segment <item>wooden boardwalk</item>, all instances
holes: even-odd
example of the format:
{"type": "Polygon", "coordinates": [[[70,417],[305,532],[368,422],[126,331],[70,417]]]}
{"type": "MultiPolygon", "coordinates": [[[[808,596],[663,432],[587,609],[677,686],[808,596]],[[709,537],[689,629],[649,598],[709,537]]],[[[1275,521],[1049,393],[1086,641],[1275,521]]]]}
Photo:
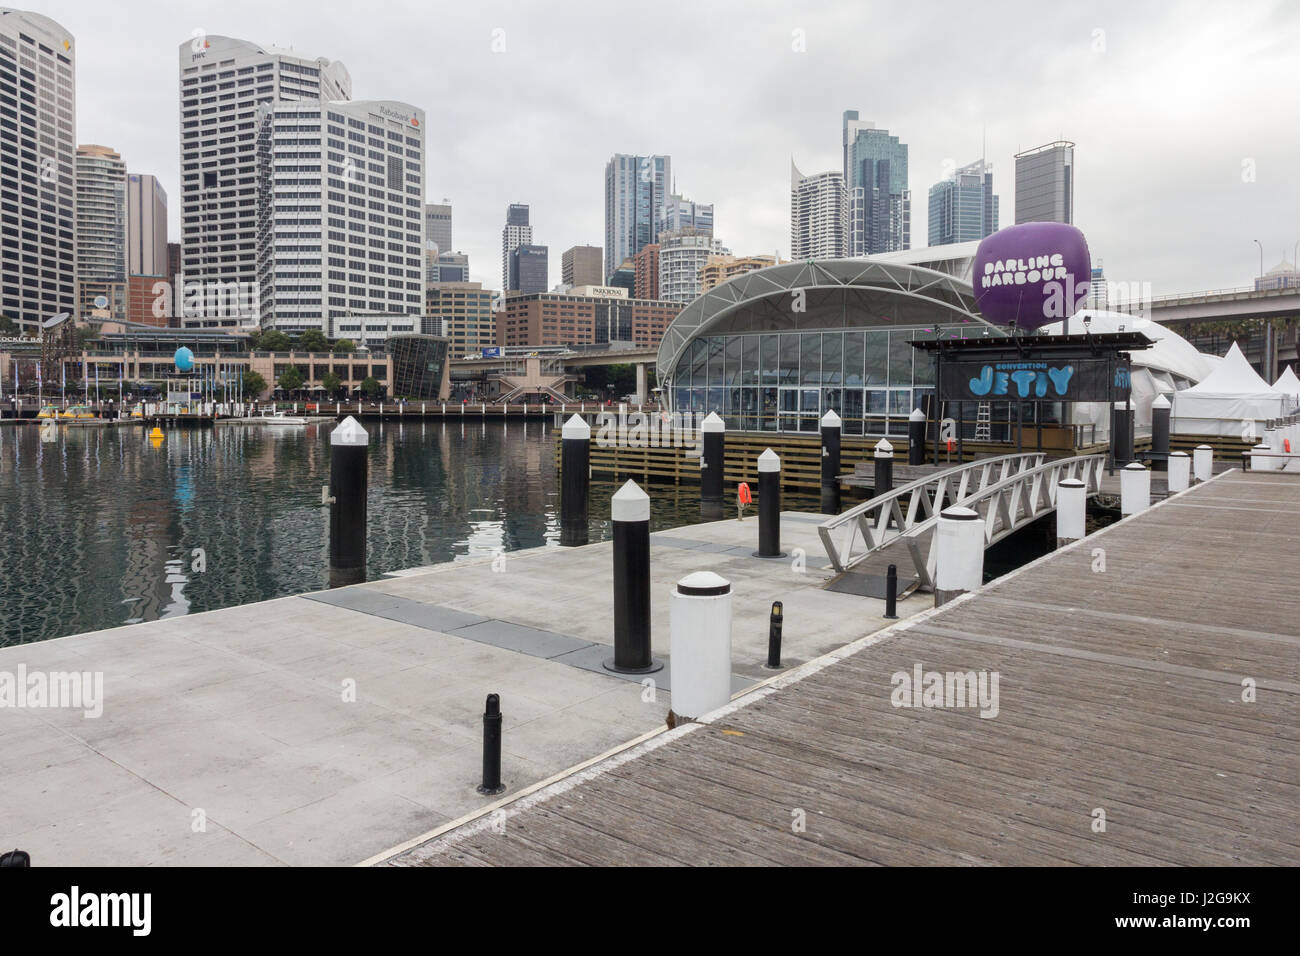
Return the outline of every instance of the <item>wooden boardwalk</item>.
{"type": "Polygon", "coordinates": [[[1300,865],[1300,560],[1300,479],[1233,471],[1023,569],[975,594],[853,645],[737,701],[706,723],[678,728],[389,859],[396,865],[1019,864],[1300,865]],[[925,671],[998,672],[998,710],[987,720],[974,708],[893,707],[894,673],[911,674],[918,663],[925,671]],[[1256,700],[1243,702],[1245,680],[1254,682],[1256,700]]]}

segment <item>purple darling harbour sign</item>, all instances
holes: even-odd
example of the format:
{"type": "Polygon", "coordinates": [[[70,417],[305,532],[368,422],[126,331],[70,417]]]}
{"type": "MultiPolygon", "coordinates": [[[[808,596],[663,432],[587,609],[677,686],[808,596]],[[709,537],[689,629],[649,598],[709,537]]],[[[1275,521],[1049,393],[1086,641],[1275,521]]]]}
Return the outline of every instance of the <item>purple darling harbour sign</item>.
{"type": "Polygon", "coordinates": [[[976,303],[982,316],[991,323],[1031,330],[1068,318],[1085,304],[1090,288],[1091,266],[1089,248],[1081,231],[1072,225],[1057,223],[1028,223],[1005,228],[983,239],[975,255],[972,279],[976,303]]]}

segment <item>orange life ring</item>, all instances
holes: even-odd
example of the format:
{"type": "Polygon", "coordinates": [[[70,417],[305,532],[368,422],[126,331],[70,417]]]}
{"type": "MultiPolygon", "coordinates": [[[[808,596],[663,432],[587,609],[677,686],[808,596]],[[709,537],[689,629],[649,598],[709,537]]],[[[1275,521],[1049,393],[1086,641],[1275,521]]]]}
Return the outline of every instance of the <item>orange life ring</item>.
{"type": "Polygon", "coordinates": [[[743,505],[752,504],[752,497],[749,485],[743,482],[738,486],[738,498],[739,504],[743,505]]]}

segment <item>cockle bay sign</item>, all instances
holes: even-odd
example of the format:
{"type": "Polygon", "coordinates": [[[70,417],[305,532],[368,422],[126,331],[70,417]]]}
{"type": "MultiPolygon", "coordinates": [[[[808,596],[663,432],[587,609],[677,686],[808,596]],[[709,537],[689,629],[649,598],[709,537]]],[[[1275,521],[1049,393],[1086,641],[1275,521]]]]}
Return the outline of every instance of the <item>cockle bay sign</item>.
{"type": "Polygon", "coordinates": [[[1083,402],[1121,400],[1128,391],[1129,372],[1127,367],[1102,359],[1080,357],[1068,360],[1050,361],[991,358],[987,359],[944,360],[940,368],[940,393],[946,400],[997,401],[1052,401],[1083,402]]]}

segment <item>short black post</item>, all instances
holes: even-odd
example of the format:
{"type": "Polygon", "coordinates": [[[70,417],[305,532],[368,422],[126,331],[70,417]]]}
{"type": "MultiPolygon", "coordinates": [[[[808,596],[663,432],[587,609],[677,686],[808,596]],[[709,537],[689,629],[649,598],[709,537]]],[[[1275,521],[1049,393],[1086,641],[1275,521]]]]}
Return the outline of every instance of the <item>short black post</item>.
{"type": "Polygon", "coordinates": [[[0,868],[30,868],[30,855],[26,852],[15,848],[14,850],[5,852],[0,855],[0,868]]]}
{"type": "Polygon", "coordinates": [[[650,498],[634,481],[630,480],[612,497],[613,550],[614,656],[602,662],[605,669],[621,673],[650,673],[662,669],[663,663],[651,656],[650,518],[650,498]]]}
{"type": "Polygon", "coordinates": [[[780,458],[769,447],[757,459],[759,506],[759,549],[753,556],[767,558],[779,558],[787,556],[780,550],[781,471],[780,458]]]}
{"type": "Polygon", "coordinates": [[[840,463],[842,423],[840,418],[834,410],[828,410],[820,420],[821,454],[820,488],[821,510],[823,514],[838,515],[840,511],[839,467],[840,463]]]}
{"type": "Polygon", "coordinates": [[[701,423],[702,443],[701,466],[701,518],[705,521],[721,520],[723,516],[724,459],[725,441],[725,423],[715,412],[711,412],[701,423]]]}
{"type": "Polygon", "coordinates": [[[886,584],[886,603],[884,619],[894,620],[898,618],[896,610],[898,583],[897,568],[895,564],[890,564],[887,569],[886,584]]]}
{"type": "Polygon", "coordinates": [[[908,464],[913,466],[925,464],[925,449],[926,415],[920,408],[915,408],[909,417],[908,432],[908,464]]]}
{"type": "Polygon", "coordinates": [[[368,476],[368,434],[356,419],[349,416],[333,430],[330,436],[331,452],[330,487],[330,554],[329,587],[342,587],[365,581],[366,567],[367,494],[368,476]]]}
{"type": "Polygon", "coordinates": [[[1151,407],[1152,421],[1152,441],[1151,458],[1153,471],[1167,472],[1170,445],[1170,429],[1171,403],[1162,393],[1154,399],[1151,407]]]}
{"type": "Polygon", "coordinates": [[[771,608],[769,622],[769,636],[767,662],[765,666],[770,669],[779,669],[781,665],[781,652],[783,621],[783,603],[779,601],[774,601],[771,608]]]}
{"type": "Polygon", "coordinates": [[[561,546],[582,546],[588,543],[588,524],[591,426],[580,416],[575,414],[562,426],[561,483],[561,546]]]}
{"type": "Polygon", "coordinates": [[[500,709],[499,695],[492,693],[487,696],[485,711],[483,718],[483,746],[482,779],[481,785],[476,788],[479,793],[487,795],[498,794],[506,790],[501,778],[501,756],[503,716],[500,709]]]}

